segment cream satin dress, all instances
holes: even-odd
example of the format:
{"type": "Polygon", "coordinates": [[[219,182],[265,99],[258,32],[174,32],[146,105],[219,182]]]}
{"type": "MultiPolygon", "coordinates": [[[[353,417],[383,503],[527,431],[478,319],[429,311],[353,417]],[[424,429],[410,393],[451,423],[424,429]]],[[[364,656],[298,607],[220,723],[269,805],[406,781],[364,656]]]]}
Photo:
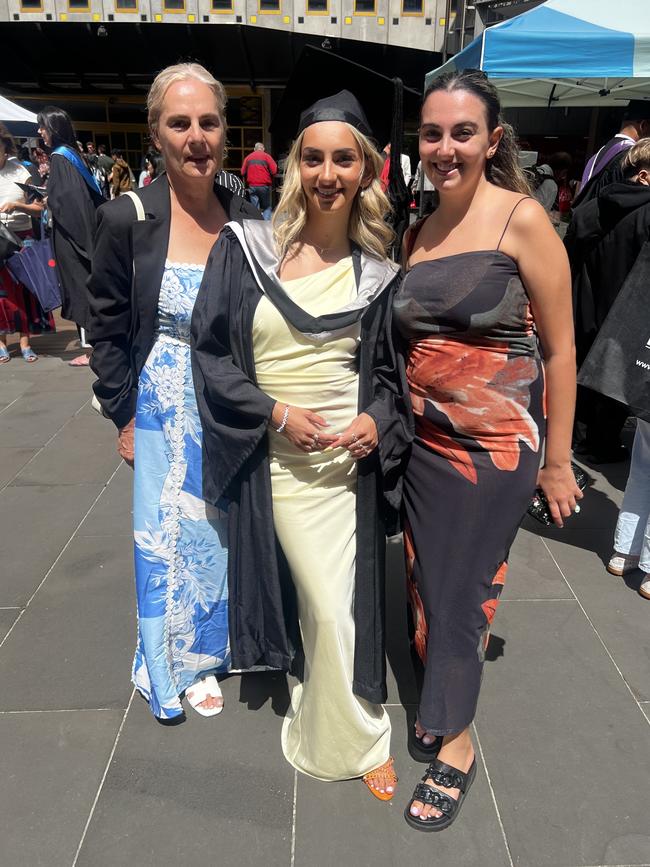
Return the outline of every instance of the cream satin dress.
{"type": "MultiPolygon", "coordinates": [[[[286,758],[297,770],[319,779],[329,781],[358,777],[388,761],[390,742],[390,720],[384,708],[356,697],[352,691],[355,628],[353,617],[356,546],[356,465],[344,449],[306,453],[293,446],[285,437],[270,429],[269,450],[275,529],[290,568],[297,592],[300,626],[305,654],[305,681],[294,688],[291,707],[283,723],[282,746],[286,758]]],[[[290,326],[265,296],[256,309],[252,331],[258,386],[277,401],[319,412],[330,424],[328,431],[342,432],[357,415],[358,393],[357,350],[361,332],[358,324],[323,342],[305,335],[290,326]]],[[[313,275],[282,282],[291,299],[313,317],[333,312],[350,302],[357,294],[351,257],[313,275]]]]}

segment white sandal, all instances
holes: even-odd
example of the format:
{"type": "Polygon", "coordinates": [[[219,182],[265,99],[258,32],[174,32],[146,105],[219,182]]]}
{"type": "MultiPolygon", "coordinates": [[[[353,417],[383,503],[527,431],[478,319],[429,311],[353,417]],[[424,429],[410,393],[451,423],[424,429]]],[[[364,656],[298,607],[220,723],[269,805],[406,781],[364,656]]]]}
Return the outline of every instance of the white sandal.
{"type": "Polygon", "coordinates": [[[213,674],[207,677],[202,678],[186,689],[185,694],[186,699],[196,712],[205,717],[210,717],[215,716],[221,713],[223,709],[223,704],[215,708],[205,708],[200,706],[202,702],[209,698],[222,698],[222,694],[217,679],[213,674]]]}

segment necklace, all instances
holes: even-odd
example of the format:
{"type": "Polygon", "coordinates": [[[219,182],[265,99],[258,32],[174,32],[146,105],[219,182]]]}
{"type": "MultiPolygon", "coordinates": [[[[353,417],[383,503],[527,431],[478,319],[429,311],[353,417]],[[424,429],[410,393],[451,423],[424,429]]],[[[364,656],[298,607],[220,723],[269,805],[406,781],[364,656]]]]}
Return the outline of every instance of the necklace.
{"type": "Polygon", "coordinates": [[[320,246],[312,241],[308,241],[304,239],[298,239],[298,243],[309,246],[315,249],[318,254],[322,257],[327,253],[330,253],[338,248],[336,245],[325,247],[320,246]]]}

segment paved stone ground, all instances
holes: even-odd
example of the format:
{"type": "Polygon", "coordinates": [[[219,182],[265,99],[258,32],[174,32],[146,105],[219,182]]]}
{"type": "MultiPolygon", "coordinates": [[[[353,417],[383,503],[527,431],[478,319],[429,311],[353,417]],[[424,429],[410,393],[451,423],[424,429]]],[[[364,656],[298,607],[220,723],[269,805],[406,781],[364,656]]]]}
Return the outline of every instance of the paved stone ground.
{"type": "Polygon", "coordinates": [[[604,572],[627,467],[604,467],[569,530],[541,532],[528,523],[516,539],[505,597],[497,615],[475,734],[479,753],[479,775],[459,821],[447,832],[430,836],[409,830],[401,812],[420,771],[406,752],[406,723],[413,717],[416,688],[409,664],[400,548],[396,541],[389,544],[390,690],[389,709],[394,725],[393,747],[402,785],[392,804],[373,801],[358,781],[326,785],[295,774],[282,758],[278,736],[290,689],[284,675],[249,675],[225,680],[226,711],[211,721],[190,713],[186,724],[171,729],[157,725],[128,682],[135,634],[130,531],[130,471],[116,459],[113,427],[89,408],[91,371],[68,368],[64,361],[75,355],[72,331],[33,340],[42,360],[30,367],[17,358],[0,369],[0,457],[2,581],[0,585],[0,866],[5,867],[145,867],[162,864],[289,867],[349,867],[446,864],[462,867],[583,867],[650,864],[650,605],[637,594],[639,574],[622,581],[604,572]]]}

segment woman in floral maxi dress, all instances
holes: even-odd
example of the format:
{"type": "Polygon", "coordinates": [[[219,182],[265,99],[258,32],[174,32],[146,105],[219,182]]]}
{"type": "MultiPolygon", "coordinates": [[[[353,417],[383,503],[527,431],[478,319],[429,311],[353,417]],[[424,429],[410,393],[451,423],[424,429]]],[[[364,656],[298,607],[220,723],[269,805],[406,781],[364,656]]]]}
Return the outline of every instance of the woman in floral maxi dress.
{"type": "Polygon", "coordinates": [[[230,670],[226,524],[225,514],[202,499],[202,435],[192,374],[189,342],[191,315],[208,255],[226,221],[259,216],[254,208],[213,182],[222,165],[225,140],[225,91],[203,67],[184,63],[162,71],[153,83],[148,100],[152,138],[165,157],[168,172],[137,193],[126,194],[100,208],[90,287],[93,347],[92,366],[99,378],[93,387],[104,411],[119,428],[118,452],[134,467],[135,570],[138,614],[138,640],[133,669],[133,681],[158,721],[171,723],[183,720],[182,695],[203,716],[216,715],[224,704],[215,674],[230,670]]]}

